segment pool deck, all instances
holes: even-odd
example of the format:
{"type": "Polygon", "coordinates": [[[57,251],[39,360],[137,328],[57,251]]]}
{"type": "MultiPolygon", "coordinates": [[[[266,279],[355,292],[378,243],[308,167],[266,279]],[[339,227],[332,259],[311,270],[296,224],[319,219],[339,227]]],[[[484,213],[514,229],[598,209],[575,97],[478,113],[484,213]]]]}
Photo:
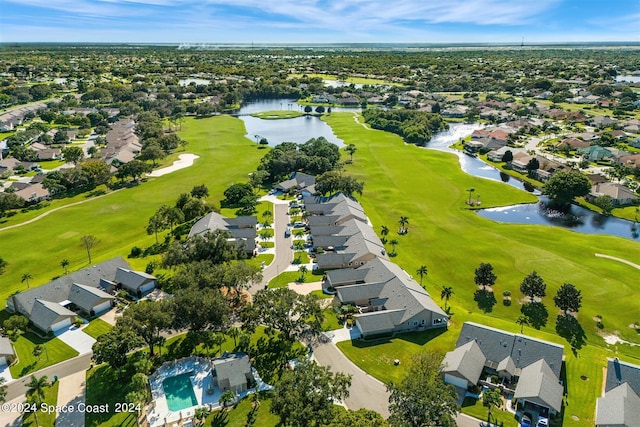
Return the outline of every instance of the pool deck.
{"type": "Polygon", "coordinates": [[[213,384],[211,373],[211,366],[208,359],[195,357],[189,357],[178,361],[164,363],[149,379],[151,387],[153,404],[147,414],[147,419],[151,427],[170,425],[181,420],[192,418],[198,406],[206,406],[212,409],[219,407],[219,401],[221,393],[213,384]],[[199,405],[187,408],[174,412],[169,410],[163,385],[165,379],[188,373],[193,371],[194,375],[189,378],[199,405]],[[213,394],[207,394],[207,389],[213,389],[213,394]]]}
{"type": "MultiPolygon", "coordinates": [[[[211,363],[210,359],[192,356],[171,362],[166,362],[153,374],[149,376],[152,399],[152,403],[147,409],[147,420],[150,427],[170,426],[179,425],[181,421],[192,419],[198,407],[205,406],[212,410],[216,410],[222,408],[219,402],[222,392],[213,383],[211,363]],[[163,385],[163,381],[169,378],[194,371],[190,380],[198,405],[186,408],[176,412],[169,410],[163,385]],[[207,390],[213,392],[208,395],[207,390]]],[[[269,390],[273,387],[263,382],[256,370],[252,368],[252,373],[256,382],[257,391],[269,390]]],[[[254,388],[238,394],[237,398],[241,399],[254,392],[254,388]]]]}

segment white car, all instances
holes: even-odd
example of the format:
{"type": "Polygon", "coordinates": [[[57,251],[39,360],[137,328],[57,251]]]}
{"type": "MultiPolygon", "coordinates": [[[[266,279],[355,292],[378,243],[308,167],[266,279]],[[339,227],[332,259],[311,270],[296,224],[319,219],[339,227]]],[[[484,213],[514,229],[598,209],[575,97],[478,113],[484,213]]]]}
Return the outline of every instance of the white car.
{"type": "Polygon", "coordinates": [[[537,423],[536,427],[548,427],[549,425],[549,423],[548,418],[543,417],[539,417],[537,423]]]}

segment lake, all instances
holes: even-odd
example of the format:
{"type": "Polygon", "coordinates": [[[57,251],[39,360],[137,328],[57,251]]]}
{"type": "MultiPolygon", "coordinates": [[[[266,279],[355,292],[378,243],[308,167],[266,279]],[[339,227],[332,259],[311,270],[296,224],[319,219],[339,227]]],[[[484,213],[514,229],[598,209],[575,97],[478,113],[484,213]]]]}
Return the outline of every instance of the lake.
{"type": "MultiPolygon", "coordinates": [[[[247,132],[246,137],[254,141],[265,138],[269,141],[269,145],[273,146],[285,142],[303,143],[312,138],[323,137],[340,147],[344,146],[344,141],[336,136],[330,126],[316,116],[304,116],[288,119],[265,120],[249,115],[260,111],[283,110],[303,111],[305,106],[301,105],[290,99],[272,99],[255,101],[246,103],[237,113],[245,125],[247,132]]],[[[335,107],[331,111],[340,112],[356,112],[361,110],[335,107]]]]}

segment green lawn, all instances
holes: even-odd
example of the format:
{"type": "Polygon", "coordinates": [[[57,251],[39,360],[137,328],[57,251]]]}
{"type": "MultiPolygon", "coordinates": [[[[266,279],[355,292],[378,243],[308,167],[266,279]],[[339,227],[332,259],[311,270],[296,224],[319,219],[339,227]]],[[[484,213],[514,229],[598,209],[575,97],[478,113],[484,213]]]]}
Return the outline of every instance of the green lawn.
{"type": "MultiPolygon", "coordinates": [[[[13,293],[27,288],[20,280],[21,275],[27,272],[33,276],[32,287],[50,281],[52,277],[64,273],[59,262],[66,257],[70,262],[70,272],[87,266],[87,257],[81,246],[80,237],[89,234],[97,236],[99,241],[92,251],[93,263],[128,254],[132,246],[149,247],[156,239],[145,232],[148,219],[161,204],[173,204],[180,193],[189,192],[194,185],[205,184],[209,189],[211,202],[218,204],[223,197],[223,192],[230,184],[247,181],[247,174],[256,168],[266,149],[258,147],[254,142],[244,137],[245,129],[241,120],[226,115],[198,120],[191,118],[185,120],[179,135],[189,142],[185,151],[201,156],[192,166],[161,177],[150,179],[140,185],[118,191],[80,205],[69,207],[51,214],[33,223],[12,229],[0,229],[0,240],[4,247],[23,248],[1,254],[8,263],[6,271],[0,278],[0,302],[13,293]]],[[[43,209],[0,219],[0,227],[17,223],[41,214],[43,209]]],[[[76,201],[88,200],[86,195],[79,195],[63,201],[54,200],[46,210],[76,201]]],[[[147,261],[140,258],[140,263],[143,269],[147,261]]]]}
{"type": "Polygon", "coordinates": [[[260,266],[263,261],[266,267],[267,266],[273,261],[273,260],[275,256],[274,254],[261,254],[246,260],[245,261],[247,264],[252,265],[259,267],[260,266]]]}
{"type": "Polygon", "coordinates": [[[40,161],[39,163],[42,169],[45,170],[51,170],[57,167],[64,165],[66,162],[63,160],[52,160],[48,161],[40,161]]]}
{"type": "Polygon", "coordinates": [[[130,390],[129,378],[122,378],[118,377],[117,371],[111,368],[108,365],[104,364],[87,371],[86,388],[86,398],[85,403],[88,405],[101,405],[108,404],[111,411],[104,413],[85,413],[85,422],[87,427],[92,427],[101,426],[105,427],[116,426],[128,426],[133,427],[137,425],[136,417],[135,413],[120,412],[118,413],[114,412],[115,404],[119,402],[124,402],[123,398],[130,390]]]}
{"type": "Polygon", "coordinates": [[[269,282],[268,287],[273,288],[286,287],[290,283],[309,283],[316,282],[322,280],[323,273],[317,273],[317,271],[308,271],[304,276],[303,280],[300,272],[296,271],[289,271],[281,273],[275,277],[269,282]]]}
{"type": "Polygon", "coordinates": [[[43,339],[32,333],[29,332],[20,336],[13,344],[18,358],[18,362],[10,366],[10,371],[13,378],[17,378],[39,370],[45,367],[50,366],[78,355],[78,352],[57,338],[51,338],[43,339]],[[33,355],[33,351],[36,345],[44,345],[42,354],[38,357],[33,355]]]}
{"type": "MultiPolygon", "coordinates": [[[[482,400],[467,398],[466,397],[462,405],[462,412],[473,417],[486,421],[488,412],[487,407],[483,405],[482,400]]],[[[514,415],[504,410],[493,408],[491,418],[491,422],[504,427],[518,427],[518,422],[514,415]]]]}
{"type": "Polygon", "coordinates": [[[293,118],[303,116],[305,113],[299,111],[289,110],[271,110],[269,111],[260,112],[251,114],[251,116],[259,118],[268,120],[293,118]]]}
{"type": "Polygon", "coordinates": [[[260,394],[260,403],[259,408],[253,409],[253,396],[251,395],[241,401],[230,410],[223,413],[219,412],[214,412],[205,420],[205,425],[232,427],[243,427],[249,425],[248,421],[251,416],[256,422],[252,425],[263,427],[275,427],[280,425],[280,419],[277,415],[270,413],[271,404],[271,400],[268,392],[260,394]]]}
{"type": "Polygon", "coordinates": [[[467,189],[472,187],[482,195],[484,207],[536,201],[532,195],[503,184],[471,176],[461,172],[456,156],[404,144],[399,137],[384,132],[366,129],[354,121],[352,113],[335,113],[324,117],[339,138],[356,145],[353,163],[345,167],[347,172],[365,181],[364,194],[359,198],[377,232],[383,224],[393,230],[387,238],[399,240],[395,262],[414,276],[419,266],[428,265],[429,273],[425,280],[426,289],[441,306],[440,293],[443,286],[452,286],[454,294],[449,303],[453,314],[449,331],[435,337],[408,334],[378,343],[339,343],[348,357],[371,374],[384,381],[401,378],[404,366],[393,367],[392,361],[398,357],[403,364],[413,353],[429,349],[448,351],[454,348],[463,321],[470,320],[515,332],[520,330],[514,322],[519,315],[520,283],[525,275],[536,269],[547,283],[547,296],[543,299],[550,317],[540,331],[526,327],[525,333],[565,345],[569,398],[578,421],[565,416],[565,426],[590,426],[606,356],[618,356],[633,363],[640,363],[640,347],[619,345],[609,350],[592,319],[597,313],[604,317],[604,333],[616,333],[623,339],[638,343],[638,335],[629,325],[640,319],[640,301],[633,283],[637,283],[638,270],[624,264],[595,257],[595,253],[608,254],[640,264],[639,243],[623,238],[581,234],[558,228],[534,225],[502,224],[481,218],[466,207],[467,189]],[[573,355],[566,339],[555,332],[556,311],[551,298],[563,282],[571,282],[582,290],[583,306],[578,317],[585,334],[586,345],[573,355]],[[498,303],[485,312],[474,301],[474,271],[481,262],[491,262],[498,277],[494,290],[498,300],[504,290],[512,291],[514,304],[509,306],[498,303]],[[400,216],[409,217],[409,233],[402,236],[395,234],[400,216]],[[592,379],[585,384],[579,379],[582,374],[592,379]]]}
{"type": "MultiPolygon", "coordinates": [[[[38,419],[38,423],[36,423],[36,416],[32,413],[28,413],[23,416],[23,427],[36,427],[40,426],[45,427],[53,427],[55,421],[56,415],[55,411],[50,412],[48,411],[44,412],[39,410],[37,415],[38,419]]],[[[59,381],[56,382],[45,388],[45,394],[42,403],[55,407],[57,401],[59,385],[59,381]]],[[[53,380],[53,378],[48,378],[49,382],[53,380]]]]}
{"type": "Polygon", "coordinates": [[[296,264],[307,264],[311,261],[310,260],[308,253],[305,251],[296,251],[294,252],[294,256],[293,263],[296,264]]]}
{"type": "Polygon", "coordinates": [[[89,324],[82,329],[85,333],[97,339],[100,336],[110,331],[112,326],[108,323],[99,318],[95,318],[97,319],[92,320],[89,324]]]}
{"type": "MultiPolygon", "coordinates": [[[[322,331],[329,331],[339,329],[343,327],[338,318],[337,314],[331,305],[323,310],[323,316],[322,331]]],[[[316,292],[320,292],[323,296],[330,297],[330,296],[322,293],[322,291],[313,291],[316,292]]]]}

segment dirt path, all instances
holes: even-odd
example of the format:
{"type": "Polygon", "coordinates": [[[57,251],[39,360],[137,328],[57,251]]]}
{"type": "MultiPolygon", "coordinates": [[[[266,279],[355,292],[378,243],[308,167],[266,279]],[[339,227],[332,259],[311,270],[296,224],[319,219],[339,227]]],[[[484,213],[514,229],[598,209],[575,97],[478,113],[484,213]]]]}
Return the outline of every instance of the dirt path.
{"type": "Polygon", "coordinates": [[[355,122],[363,127],[368,130],[373,130],[364,123],[361,123],[359,120],[357,113],[354,113],[353,117],[355,122]]]}
{"type": "Polygon", "coordinates": [[[609,259],[617,261],[626,264],[639,270],[640,270],[640,265],[631,262],[620,258],[607,255],[603,254],[596,253],[595,256],[597,257],[609,259]]]}
{"type": "Polygon", "coordinates": [[[105,194],[69,204],[52,209],[36,217],[26,221],[13,225],[0,228],[0,232],[6,230],[15,228],[35,222],[47,216],[52,213],[59,211],[66,208],[75,206],[95,200],[115,193],[123,189],[119,189],[105,194]]]}

